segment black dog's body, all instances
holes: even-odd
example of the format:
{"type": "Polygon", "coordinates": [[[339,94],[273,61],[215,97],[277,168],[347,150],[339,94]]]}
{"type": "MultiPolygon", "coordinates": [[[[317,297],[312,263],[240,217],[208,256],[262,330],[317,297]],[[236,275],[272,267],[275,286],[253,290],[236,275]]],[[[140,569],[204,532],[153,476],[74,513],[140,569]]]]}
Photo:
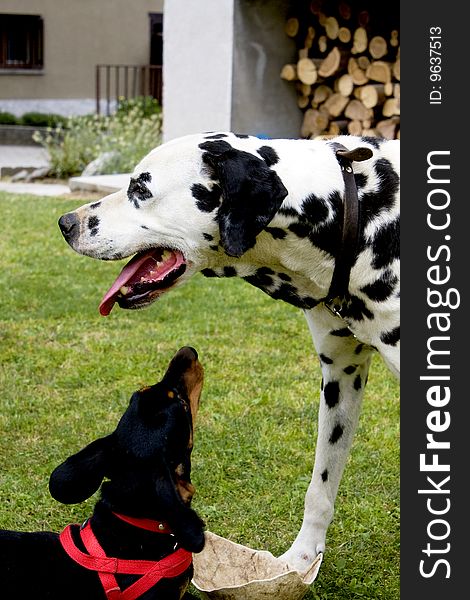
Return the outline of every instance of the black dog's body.
{"type": "Polygon", "coordinates": [[[58,534],[50,532],[16,532],[1,530],[0,535],[1,577],[5,598],[17,599],[38,598],[42,600],[81,600],[85,598],[104,598],[103,590],[96,573],[84,569],[70,559],[65,553],[60,543],[58,534]],[[50,582],[54,582],[53,588],[50,582]]]}
{"type": "MultiPolygon", "coordinates": [[[[55,498],[65,503],[80,502],[92,495],[99,487],[104,476],[110,479],[101,486],[101,496],[90,519],[91,527],[107,556],[136,560],[157,561],[173,553],[176,545],[192,552],[200,552],[204,543],[202,522],[189,505],[194,490],[190,482],[190,456],[192,445],[192,429],[202,384],[203,371],[194,350],[184,347],[174,357],[162,382],[135,393],[116,430],[110,435],[95,441],[56,468],[50,478],[50,491],[55,498]],[[167,523],[173,534],[151,532],[123,521],[115,513],[137,518],[153,519],[167,523]]],[[[66,554],[56,533],[0,531],[0,565],[1,597],[10,599],[67,600],[101,600],[106,597],[96,572],[81,567],[66,554]]],[[[142,600],[162,599],[180,600],[192,576],[191,565],[180,576],[163,579],[141,596],[142,600]]],[[[119,587],[123,590],[139,578],[133,575],[116,575],[119,587]]],[[[84,551],[77,524],[72,531],[77,547],[84,551]]]]}
{"type": "MultiPolygon", "coordinates": [[[[1,570],[6,599],[71,600],[105,599],[105,594],[96,572],[85,569],[72,560],[65,552],[59,540],[59,535],[52,532],[22,532],[0,531],[0,553],[2,564],[1,570]]],[[[117,517],[113,517],[108,508],[101,506],[101,511],[97,506],[91,520],[94,531],[108,556],[124,556],[130,559],[158,560],[172,553],[175,542],[172,536],[147,532],[121,522],[117,517]]],[[[192,576],[192,566],[187,571],[178,577],[170,579],[162,579],[157,586],[141,596],[139,600],[166,599],[177,599],[181,598],[192,576]]],[[[121,589],[125,589],[136,580],[137,576],[123,575],[116,577],[121,589]]],[[[80,548],[77,524],[74,528],[74,536],[80,548]]]]}

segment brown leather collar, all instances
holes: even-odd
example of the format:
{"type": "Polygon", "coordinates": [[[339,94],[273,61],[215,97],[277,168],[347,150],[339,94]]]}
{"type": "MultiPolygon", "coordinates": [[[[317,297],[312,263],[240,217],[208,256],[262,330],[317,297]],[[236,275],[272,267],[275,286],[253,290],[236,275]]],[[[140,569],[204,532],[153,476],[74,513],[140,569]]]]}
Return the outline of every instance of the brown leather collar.
{"type": "Polygon", "coordinates": [[[366,147],[358,147],[353,150],[349,150],[341,144],[335,142],[331,144],[335,152],[336,157],[340,165],[345,187],[343,207],[343,221],[341,245],[336,257],[334,270],[328,294],[325,300],[325,305],[335,314],[341,317],[341,310],[348,295],[348,291],[351,269],[356,259],[360,234],[360,209],[357,190],[352,165],[352,161],[362,161],[371,158],[373,153],[371,149],[366,147]]]}

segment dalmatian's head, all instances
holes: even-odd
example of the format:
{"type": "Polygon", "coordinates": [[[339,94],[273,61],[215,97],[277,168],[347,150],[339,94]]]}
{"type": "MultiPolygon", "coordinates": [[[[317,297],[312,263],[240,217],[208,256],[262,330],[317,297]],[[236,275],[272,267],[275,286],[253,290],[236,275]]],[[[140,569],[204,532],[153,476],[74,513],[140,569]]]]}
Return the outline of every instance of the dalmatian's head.
{"type": "Polygon", "coordinates": [[[100,306],[101,315],[108,315],[116,302],[123,308],[141,308],[156,300],[162,293],[182,283],[198,271],[213,265],[218,254],[238,258],[256,245],[256,237],[271,220],[281,205],[287,191],[280,178],[271,167],[277,159],[269,147],[263,153],[263,143],[256,139],[243,150],[234,146],[238,142],[248,142],[232,134],[201,134],[180,138],[156,148],[139,163],[132,174],[128,188],[109,195],[100,201],[87,204],[60,218],[59,225],[67,242],[78,253],[102,260],[114,260],[132,257],[104,296],[100,306]]]}

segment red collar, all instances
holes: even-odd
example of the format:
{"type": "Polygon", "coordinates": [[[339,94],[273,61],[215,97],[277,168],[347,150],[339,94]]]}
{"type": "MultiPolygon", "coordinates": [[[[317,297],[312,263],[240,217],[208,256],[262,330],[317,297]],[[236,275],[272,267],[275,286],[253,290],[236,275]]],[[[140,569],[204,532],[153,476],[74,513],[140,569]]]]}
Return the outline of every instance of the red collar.
{"type": "Polygon", "coordinates": [[[144,518],[136,518],[123,515],[119,513],[113,512],[112,514],[117,517],[121,520],[129,524],[148,531],[167,534],[172,534],[172,530],[166,522],[162,521],[158,521],[150,519],[144,518]]]}
{"type": "Polygon", "coordinates": [[[135,600],[156,584],[161,578],[173,578],[183,573],[192,564],[192,553],[181,548],[159,561],[131,560],[107,557],[92,530],[90,520],[80,530],[80,536],[88,554],[81,551],[76,545],[71,532],[72,525],[67,526],[60,535],[60,541],[66,553],[77,563],[83,567],[97,572],[108,600],[135,600]],[[114,574],[124,574],[143,575],[137,581],[123,591],[119,587],[114,574]]]}

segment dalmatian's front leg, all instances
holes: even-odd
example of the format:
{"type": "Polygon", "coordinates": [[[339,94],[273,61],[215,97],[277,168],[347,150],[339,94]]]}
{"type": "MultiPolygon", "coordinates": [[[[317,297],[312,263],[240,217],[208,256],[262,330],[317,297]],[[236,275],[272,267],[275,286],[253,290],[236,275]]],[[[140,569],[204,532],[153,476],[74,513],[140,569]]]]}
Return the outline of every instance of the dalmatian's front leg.
{"type": "Polygon", "coordinates": [[[325,542],[327,529],[333,517],[335,500],[342,475],[350,450],[359,417],[364,389],[367,379],[372,350],[355,339],[342,320],[330,314],[324,306],[319,306],[305,313],[321,363],[323,379],[320,399],[318,432],[313,475],[306,494],[304,516],[301,528],[291,548],[280,557],[292,567],[300,571],[305,571],[317,554],[325,550],[325,542]]]}

